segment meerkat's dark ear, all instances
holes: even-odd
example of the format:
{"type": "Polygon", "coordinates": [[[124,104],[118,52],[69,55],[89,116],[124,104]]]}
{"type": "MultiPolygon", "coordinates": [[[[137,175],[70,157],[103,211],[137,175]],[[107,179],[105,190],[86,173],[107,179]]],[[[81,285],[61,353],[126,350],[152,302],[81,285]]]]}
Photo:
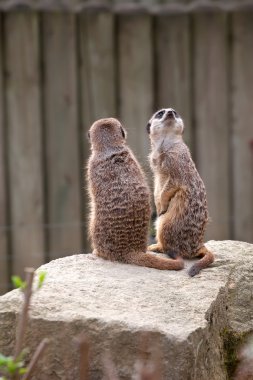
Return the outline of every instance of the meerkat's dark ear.
{"type": "Polygon", "coordinates": [[[90,132],[87,132],[87,137],[89,141],[90,139],[90,132]]]}
{"type": "Polygon", "coordinates": [[[121,129],[122,136],[125,140],[126,138],[126,136],[127,134],[124,128],[122,126],[120,127],[121,129]]]}
{"type": "Polygon", "coordinates": [[[150,130],[151,124],[149,121],[148,124],[146,126],[147,133],[150,134],[150,130]]]}

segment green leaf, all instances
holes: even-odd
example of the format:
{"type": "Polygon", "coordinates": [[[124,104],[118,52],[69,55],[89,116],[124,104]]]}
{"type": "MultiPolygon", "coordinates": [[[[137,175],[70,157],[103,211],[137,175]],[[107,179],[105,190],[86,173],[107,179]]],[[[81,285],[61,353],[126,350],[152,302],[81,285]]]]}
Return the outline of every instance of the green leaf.
{"type": "Polygon", "coordinates": [[[11,356],[5,356],[1,354],[0,355],[0,367],[2,372],[7,373],[10,375],[14,375],[15,374],[24,368],[24,362],[22,359],[18,359],[14,360],[15,359],[11,356]]]}
{"type": "Polygon", "coordinates": [[[10,374],[15,374],[16,370],[17,370],[17,366],[15,362],[12,360],[8,362],[7,365],[7,369],[10,374]]]}
{"type": "Polygon", "coordinates": [[[3,356],[5,355],[0,354],[0,367],[2,367],[6,365],[8,361],[9,357],[3,356]]]}
{"type": "Polygon", "coordinates": [[[41,271],[40,273],[39,271],[38,278],[38,288],[39,290],[42,286],[45,280],[47,273],[46,271],[41,271]]]}
{"type": "Polygon", "coordinates": [[[15,288],[25,289],[26,285],[26,282],[22,280],[19,276],[12,276],[11,279],[13,284],[15,288]]]}
{"type": "Polygon", "coordinates": [[[27,373],[27,368],[24,367],[19,369],[19,374],[22,375],[26,373],[27,373]]]}

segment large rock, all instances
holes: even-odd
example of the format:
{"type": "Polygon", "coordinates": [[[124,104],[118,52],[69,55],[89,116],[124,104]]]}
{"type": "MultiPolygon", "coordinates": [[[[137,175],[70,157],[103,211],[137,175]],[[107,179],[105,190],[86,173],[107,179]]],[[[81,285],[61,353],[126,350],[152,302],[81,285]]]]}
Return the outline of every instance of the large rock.
{"type": "MultiPolygon", "coordinates": [[[[226,338],[232,339],[237,334],[244,336],[253,329],[253,304],[252,289],[253,245],[245,243],[231,241],[217,242],[211,241],[207,245],[216,254],[216,261],[212,266],[202,271],[200,275],[190,279],[185,270],[179,272],[158,270],[105,261],[91,255],[75,255],[53,261],[40,268],[48,272],[46,282],[41,290],[34,295],[32,302],[31,319],[25,342],[32,351],[43,337],[51,337],[50,345],[38,365],[34,379],[39,380],[78,379],[78,353],[74,338],[84,331],[89,336],[93,350],[91,360],[91,379],[101,379],[101,359],[106,349],[110,349],[112,358],[122,379],[132,378],[143,332],[150,332],[149,337],[151,344],[141,348],[146,351],[145,357],[149,359],[153,351],[159,352],[163,364],[164,379],[179,380],[216,380],[227,379],[227,370],[224,363],[227,359],[226,347],[229,343],[226,338]]],[[[0,298],[0,352],[10,354],[14,343],[15,327],[21,300],[20,291],[14,290],[0,298]]],[[[186,262],[186,267],[192,266],[193,261],[186,262]]]]}

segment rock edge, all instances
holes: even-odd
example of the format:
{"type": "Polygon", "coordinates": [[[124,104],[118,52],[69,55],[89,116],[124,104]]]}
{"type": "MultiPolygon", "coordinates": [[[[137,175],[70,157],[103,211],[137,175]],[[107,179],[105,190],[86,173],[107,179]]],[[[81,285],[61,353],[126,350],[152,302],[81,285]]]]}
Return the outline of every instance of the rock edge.
{"type": "MultiPolygon", "coordinates": [[[[225,336],[245,336],[253,330],[253,301],[251,285],[253,278],[252,266],[253,262],[253,244],[232,241],[210,242],[206,244],[216,255],[216,262],[195,278],[189,278],[186,271],[193,261],[187,261],[185,270],[179,272],[158,270],[105,261],[92,255],[75,255],[55,260],[39,268],[48,271],[46,282],[42,289],[34,295],[32,302],[31,319],[26,338],[26,344],[32,351],[43,337],[51,337],[50,345],[38,365],[33,378],[37,380],[78,379],[78,354],[74,338],[85,331],[92,344],[90,380],[102,379],[101,358],[108,348],[122,380],[133,378],[135,370],[134,366],[140,350],[144,350],[147,361],[156,352],[160,352],[164,379],[183,380],[187,379],[204,380],[221,380],[229,378],[225,364],[228,359],[224,347],[225,336]],[[144,332],[148,332],[150,344],[146,347],[139,348],[144,332]]],[[[19,290],[13,290],[0,298],[0,353],[11,354],[15,339],[15,329],[21,298],[19,290]]]]}

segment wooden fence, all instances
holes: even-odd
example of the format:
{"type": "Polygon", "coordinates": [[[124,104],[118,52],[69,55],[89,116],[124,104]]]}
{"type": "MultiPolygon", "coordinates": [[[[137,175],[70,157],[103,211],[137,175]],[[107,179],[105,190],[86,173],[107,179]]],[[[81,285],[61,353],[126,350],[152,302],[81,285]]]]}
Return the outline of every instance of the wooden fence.
{"type": "Polygon", "coordinates": [[[146,123],[153,111],[161,107],[174,106],[184,118],[186,126],[185,136],[207,188],[210,212],[212,219],[206,238],[215,239],[235,239],[253,242],[253,13],[203,13],[187,15],[114,15],[110,12],[62,13],[11,12],[1,14],[0,27],[0,292],[6,292],[9,274],[20,274],[27,265],[37,267],[44,262],[59,257],[89,250],[86,239],[87,199],[85,193],[85,165],[89,152],[86,131],[95,119],[110,116],[118,116],[128,129],[128,142],[149,174],[147,158],[149,150],[149,142],[145,130],[146,123]]]}

